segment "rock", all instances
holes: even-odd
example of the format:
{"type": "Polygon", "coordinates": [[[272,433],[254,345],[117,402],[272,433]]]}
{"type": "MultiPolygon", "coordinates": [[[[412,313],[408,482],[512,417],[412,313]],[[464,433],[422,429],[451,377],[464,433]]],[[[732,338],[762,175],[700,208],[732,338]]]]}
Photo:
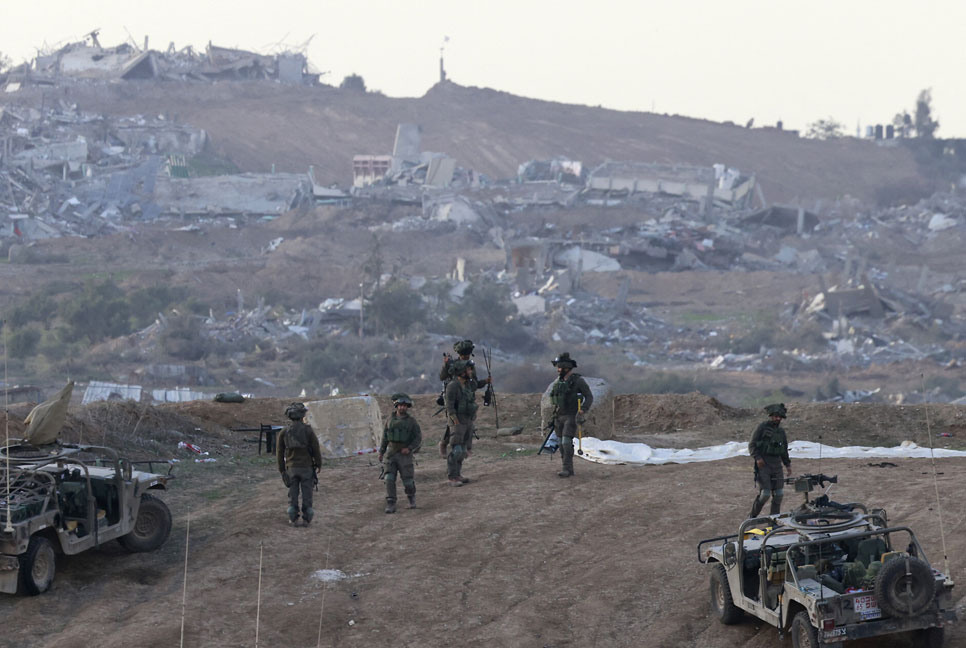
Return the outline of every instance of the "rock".
{"type": "Polygon", "coordinates": [[[523,426],[513,426],[511,427],[503,427],[498,429],[496,435],[498,437],[502,437],[520,435],[523,431],[523,426]]]}

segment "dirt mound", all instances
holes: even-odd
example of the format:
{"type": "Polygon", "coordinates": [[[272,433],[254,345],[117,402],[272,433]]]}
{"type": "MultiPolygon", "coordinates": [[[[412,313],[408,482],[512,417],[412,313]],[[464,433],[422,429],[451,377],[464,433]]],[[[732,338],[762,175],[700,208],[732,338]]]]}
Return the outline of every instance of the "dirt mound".
{"type": "MultiPolygon", "coordinates": [[[[769,201],[787,201],[799,196],[834,198],[845,194],[873,200],[878,189],[920,177],[913,155],[905,147],[878,148],[874,143],[847,138],[829,142],[801,139],[788,132],[746,128],[696,119],[639,112],[627,112],[534,100],[488,89],[462,87],[450,82],[436,85],[421,98],[398,98],[319,87],[288,87],[272,83],[221,83],[213,85],[140,82],[136,84],[80,84],[59,89],[58,96],[84,110],[119,115],[163,113],[206,130],[215,152],[229,157],[241,170],[267,172],[275,165],[280,171],[305,172],[311,164],[321,182],[349,184],[352,155],[389,153],[398,121],[409,121],[423,124],[423,150],[445,152],[456,157],[460,164],[494,178],[514,177],[520,162],[566,154],[591,168],[606,159],[703,165],[723,163],[757,174],[769,201]]],[[[4,100],[39,106],[43,90],[25,89],[4,100]]]]}
{"type": "Polygon", "coordinates": [[[714,398],[696,392],[689,394],[630,395],[617,396],[615,405],[616,415],[616,427],[626,432],[645,430],[649,432],[668,432],[687,429],[712,427],[726,421],[748,417],[752,411],[726,405],[714,398]]]}

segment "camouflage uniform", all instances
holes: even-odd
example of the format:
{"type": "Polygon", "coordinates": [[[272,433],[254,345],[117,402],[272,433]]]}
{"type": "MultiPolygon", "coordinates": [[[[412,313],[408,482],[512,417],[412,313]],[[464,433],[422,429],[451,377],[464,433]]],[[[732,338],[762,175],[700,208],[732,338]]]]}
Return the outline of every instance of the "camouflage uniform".
{"type": "MultiPolygon", "coordinates": [[[[475,365],[470,358],[475,347],[471,340],[466,339],[454,343],[453,347],[460,360],[467,362],[471,368],[471,375],[465,385],[471,390],[475,404],[475,391],[486,386],[486,381],[479,381],[475,373],[475,365]]],[[[447,355],[444,359],[438,378],[444,383],[443,396],[443,402],[439,404],[445,406],[445,390],[447,385],[455,379],[454,367],[456,362],[447,355]]],[[[449,424],[439,445],[441,453],[445,455],[445,449],[449,441],[451,432],[449,424]]],[[[474,432],[471,436],[470,447],[472,444],[472,437],[475,433],[476,408],[474,408],[472,419],[474,426],[474,432]]]]}
{"type": "Polygon", "coordinates": [[[586,381],[578,374],[573,371],[577,363],[569,357],[569,352],[559,355],[553,362],[554,366],[566,369],[554,383],[551,390],[550,399],[554,406],[554,429],[559,439],[562,464],[562,470],[557,474],[562,477],[568,477],[574,474],[573,459],[574,453],[573,438],[577,435],[578,409],[582,414],[590,410],[593,403],[593,395],[586,381]]]}
{"type": "MultiPolygon", "coordinates": [[[[396,476],[398,471],[405,490],[411,508],[415,508],[414,454],[420,449],[422,441],[421,429],[415,419],[407,413],[400,414],[397,407],[385,425],[379,450],[379,457],[383,462],[384,476],[386,487],[386,514],[395,512],[396,494],[396,476]],[[406,453],[401,452],[406,449],[406,453]]],[[[411,405],[411,400],[406,394],[398,394],[393,396],[394,405],[402,404],[411,405]]]]}
{"type": "Polygon", "coordinates": [[[455,378],[447,384],[444,394],[444,399],[449,426],[448,442],[450,450],[447,456],[448,479],[451,485],[459,486],[470,480],[462,476],[461,471],[463,461],[472,448],[475,416],[477,408],[474,391],[465,378],[461,378],[467,367],[467,361],[460,360],[453,363],[455,378]]]}
{"type": "MultiPolygon", "coordinates": [[[[771,498],[770,514],[779,514],[783,495],[783,487],[784,483],[783,466],[790,467],[790,460],[786,433],[778,421],[770,419],[759,424],[749,443],[749,453],[755,461],[755,480],[759,488],[759,492],[753,504],[749,518],[757,517],[766,502],[771,498]],[[758,465],[759,460],[764,462],[763,466],[758,465]]],[[[766,406],[765,411],[771,417],[786,418],[787,411],[783,403],[766,406]]]]}
{"type": "Polygon", "coordinates": [[[314,515],[313,502],[313,489],[315,482],[315,474],[321,466],[321,453],[318,439],[311,426],[307,425],[301,419],[305,412],[304,404],[299,403],[288,406],[286,414],[294,421],[280,433],[277,440],[276,451],[278,468],[288,488],[289,500],[288,515],[290,523],[295,525],[299,518],[299,496],[301,492],[301,515],[306,525],[310,523],[314,515]]]}

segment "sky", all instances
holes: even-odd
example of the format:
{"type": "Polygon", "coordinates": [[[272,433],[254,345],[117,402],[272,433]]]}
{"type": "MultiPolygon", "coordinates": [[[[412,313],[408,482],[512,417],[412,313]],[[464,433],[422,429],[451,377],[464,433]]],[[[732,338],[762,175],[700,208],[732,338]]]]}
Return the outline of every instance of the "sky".
{"type": "Polygon", "coordinates": [[[437,81],[440,50],[443,45],[448,78],[461,85],[487,87],[533,98],[627,110],[676,114],[742,124],[771,125],[782,119],[786,128],[803,129],[815,119],[833,117],[854,135],[856,127],[889,122],[898,111],[913,112],[919,91],[930,88],[939,137],[966,137],[966,51],[959,32],[966,23],[966,3],[959,0],[835,0],[788,1],[784,0],[555,0],[444,0],[231,0],[177,0],[132,2],[128,0],[0,0],[0,50],[16,63],[32,58],[39,48],[64,45],[99,27],[102,46],[114,45],[132,39],[142,46],[146,34],[151,48],[218,45],[268,52],[308,45],[307,56],[325,82],[337,85],[348,73],[362,75],[368,87],[391,96],[420,97],[437,81]]]}

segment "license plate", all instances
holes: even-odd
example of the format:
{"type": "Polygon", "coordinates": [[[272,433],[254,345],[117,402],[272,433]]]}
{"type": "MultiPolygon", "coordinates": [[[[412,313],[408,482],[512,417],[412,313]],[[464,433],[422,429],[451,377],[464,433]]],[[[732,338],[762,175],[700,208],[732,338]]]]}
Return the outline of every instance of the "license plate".
{"type": "Polygon", "coordinates": [[[881,610],[878,606],[877,601],[874,595],[866,595],[853,598],[853,608],[862,620],[869,620],[881,618],[882,614],[881,610]]]}

